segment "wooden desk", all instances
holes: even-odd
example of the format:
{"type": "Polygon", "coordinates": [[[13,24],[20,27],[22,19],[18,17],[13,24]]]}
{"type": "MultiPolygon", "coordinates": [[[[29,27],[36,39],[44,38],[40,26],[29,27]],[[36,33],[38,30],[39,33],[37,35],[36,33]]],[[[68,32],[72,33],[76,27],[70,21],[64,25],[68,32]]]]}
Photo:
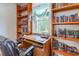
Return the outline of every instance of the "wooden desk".
{"type": "Polygon", "coordinates": [[[29,36],[24,36],[24,42],[26,42],[26,45],[28,43],[35,46],[33,53],[34,56],[49,56],[50,54],[50,39],[41,38],[40,36],[36,35],[27,35],[29,36]]]}

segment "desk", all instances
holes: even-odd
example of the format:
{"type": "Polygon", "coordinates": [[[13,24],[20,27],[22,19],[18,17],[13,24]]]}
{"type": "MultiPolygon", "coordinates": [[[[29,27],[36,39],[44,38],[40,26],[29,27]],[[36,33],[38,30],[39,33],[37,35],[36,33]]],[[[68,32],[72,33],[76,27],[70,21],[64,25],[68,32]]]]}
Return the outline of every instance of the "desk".
{"type": "Polygon", "coordinates": [[[41,38],[40,36],[36,35],[25,35],[24,38],[24,42],[26,42],[26,45],[28,43],[35,46],[33,53],[34,56],[49,56],[50,54],[50,39],[41,38]]]}

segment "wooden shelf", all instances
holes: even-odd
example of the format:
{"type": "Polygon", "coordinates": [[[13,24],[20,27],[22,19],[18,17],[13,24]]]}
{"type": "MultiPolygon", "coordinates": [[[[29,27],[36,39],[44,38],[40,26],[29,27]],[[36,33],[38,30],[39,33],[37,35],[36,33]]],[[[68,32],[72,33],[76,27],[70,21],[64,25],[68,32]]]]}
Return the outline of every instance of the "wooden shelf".
{"type": "Polygon", "coordinates": [[[79,38],[68,38],[60,37],[52,36],[52,38],[57,38],[61,39],[66,40],[77,42],[79,43],[79,38]]]}
{"type": "Polygon", "coordinates": [[[30,33],[18,31],[17,33],[19,33],[30,34],[30,33]]]}
{"type": "Polygon", "coordinates": [[[78,25],[79,23],[79,22],[63,22],[59,23],[53,23],[53,25],[78,25]]]}
{"type": "Polygon", "coordinates": [[[20,31],[17,32],[18,34],[22,32],[20,31]]]}
{"type": "Polygon", "coordinates": [[[23,16],[19,16],[17,17],[18,19],[27,18],[29,16],[27,15],[23,16]]]}
{"type": "Polygon", "coordinates": [[[71,4],[73,5],[64,6],[60,8],[55,8],[51,10],[54,12],[54,13],[62,11],[72,10],[75,9],[79,9],[79,4],[71,4]]]}
{"type": "Polygon", "coordinates": [[[68,52],[60,50],[52,50],[52,53],[60,54],[66,56],[79,56],[76,54],[68,53],[68,52]]]}
{"type": "Polygon", "coordinates": [[[25,25],[29,25],[27,24],[19,24],[16,26],[22,27],[20,26],[24,26],[29,27],[25,25]]]}

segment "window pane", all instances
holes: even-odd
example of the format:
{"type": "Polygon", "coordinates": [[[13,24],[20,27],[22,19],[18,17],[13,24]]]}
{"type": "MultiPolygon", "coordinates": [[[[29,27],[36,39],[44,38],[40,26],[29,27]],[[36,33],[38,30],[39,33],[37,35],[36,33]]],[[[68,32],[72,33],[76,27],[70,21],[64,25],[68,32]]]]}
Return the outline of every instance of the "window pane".
{"type": "Polygon", "coordinates": [[[43,32],[41,33],[48,32],[48,21],[46,20],[44,21],[38,21],[38,32],[40,33],[43,32]]]}
{"type": "Polygon", "coordinates": [[[39,6],[33,8],[32,15],[32,20],[33,24],[32,22],[33,29],[33,33],[42,33],[47,32],[48,34],[49,29],[49,25],[50,13],[49,15],[50,4],[46,3],[42,4],[39,4],[39,6]]]}

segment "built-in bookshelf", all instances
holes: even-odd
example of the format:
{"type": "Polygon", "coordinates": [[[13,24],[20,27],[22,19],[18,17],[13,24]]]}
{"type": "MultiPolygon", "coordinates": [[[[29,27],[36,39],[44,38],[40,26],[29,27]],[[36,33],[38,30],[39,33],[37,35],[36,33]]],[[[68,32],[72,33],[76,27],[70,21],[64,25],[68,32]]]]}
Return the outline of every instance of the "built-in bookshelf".
{"type": "Polygon", "coordinates": [[[75,30],[77,31],[65,29],[64,30],[58,29],[60,33],[58,33],[60,34],[56,33],[56,31],[55,27],[58,25],[73,25],[71,26],[75,25],[79,25],[79,12],[76,13],[68,16],[66,15],[58,16],[54,15],[59,12],[63,12],[71,10],[78,9],[79,8],[79,4],[67,3],[53,3],[55,4],[52,3],[51,5],[52,9],[51,7],[52,17],[52,30],[51,43],[51,55],[55,55],[56,54],[66,56],[75,56],[79,55],[79,52],[77,48],[73,46],[73,47],[63,43],[64,42],[60,42],[56,39],[62,40],[60,39],[71,41],[78,43],[79,43],[79,31],[75,30]]]}
{"type": "Polygon", "coordinates": [[[78,9],[79,8],[79,4],[77,3],[54,3],[52,6],[52,10],[54,13],[63,11],[67,10],[78,9]]]}
{"type": "Polygon", "coordinates": [[[69,53],[65,51],[59,50],[52,50],[55,51],[51,53],[54,53],[59,54],[63,56],[76,56],[76,54],[69,53]]]}
{"type": "Polygon", "coordinates": [[[31,3],[21,4],[18,3],[17,6],[17,10],[16,8],[17,12],[17,39],[22,37],[23,34],[31,34],[32,32],[32,31],[31,28],[32,30],[31,26],[32,28],[31,23],[32,23],[31,20],[31,16],[32,8],[32,4],[31,3]]]}

